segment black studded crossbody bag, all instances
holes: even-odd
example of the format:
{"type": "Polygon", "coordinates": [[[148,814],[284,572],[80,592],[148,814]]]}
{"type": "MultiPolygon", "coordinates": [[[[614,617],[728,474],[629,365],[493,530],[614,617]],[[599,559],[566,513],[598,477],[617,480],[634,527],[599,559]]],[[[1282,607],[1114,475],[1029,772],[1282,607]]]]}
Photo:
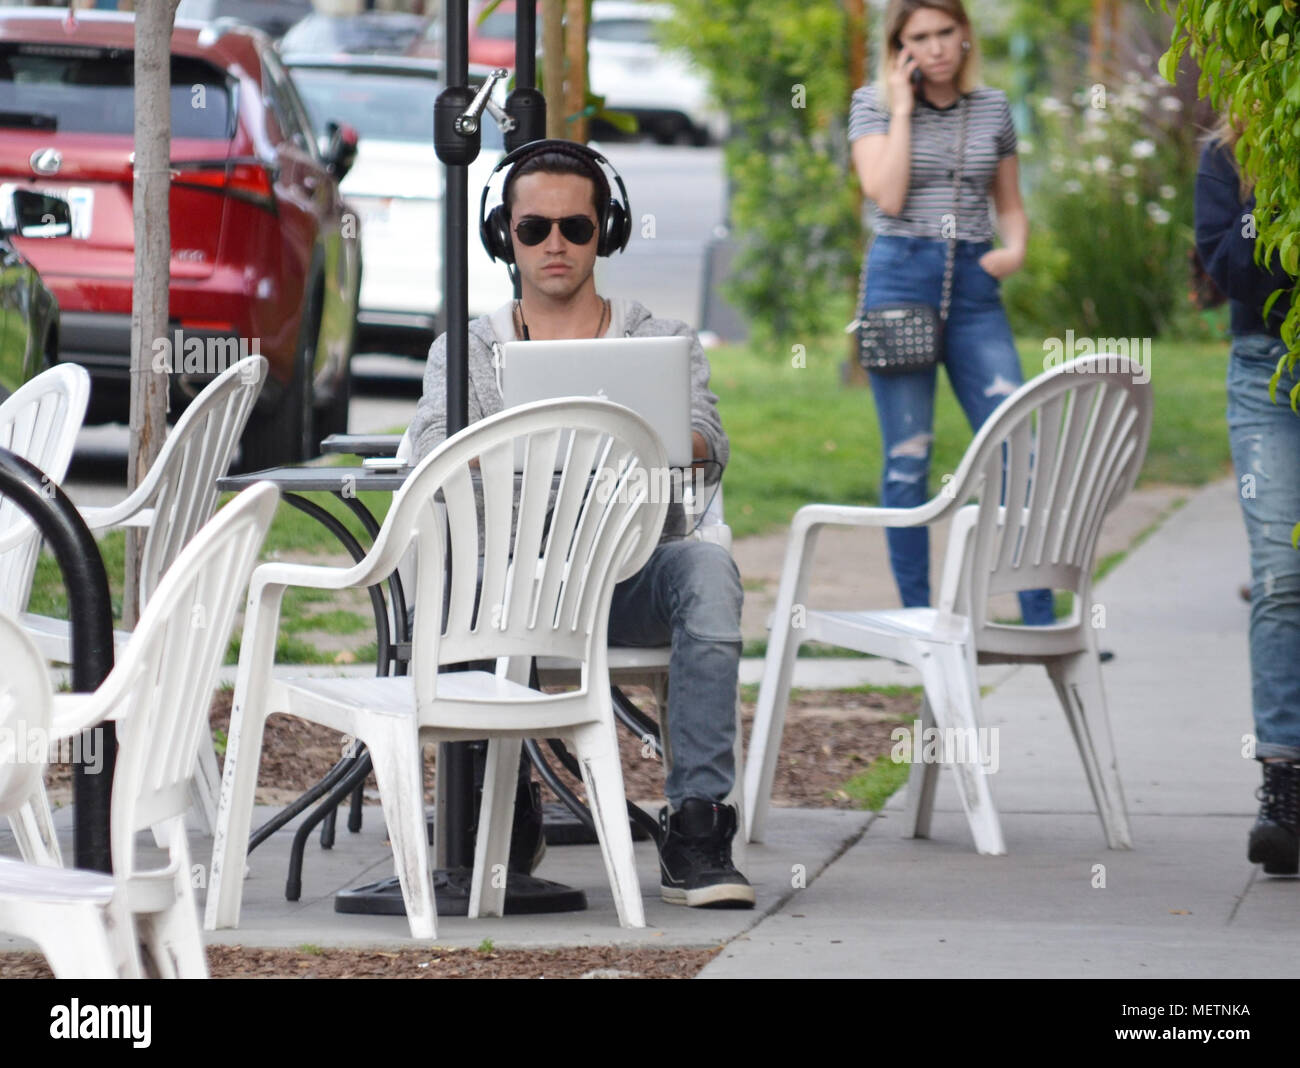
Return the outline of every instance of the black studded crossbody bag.
{"type": "MultiPolygon", "coordinates": [[[[944,327],[950,310],[957,237],[956,218],[960,203],[960,188],[964,159],[969,102],[963,99],[957,160],[953,185],[953,228],[947,246],[940,309],[922,301],[883,304],[867,311],[849,327],[857,329],[859,341],[859,362],[865,370],[880,374],[896,374],[927,370],[938,362],[944,327]]],[[[861,309],[865,300],[868,256],[864,258],[857,307],[861,309]]]]}

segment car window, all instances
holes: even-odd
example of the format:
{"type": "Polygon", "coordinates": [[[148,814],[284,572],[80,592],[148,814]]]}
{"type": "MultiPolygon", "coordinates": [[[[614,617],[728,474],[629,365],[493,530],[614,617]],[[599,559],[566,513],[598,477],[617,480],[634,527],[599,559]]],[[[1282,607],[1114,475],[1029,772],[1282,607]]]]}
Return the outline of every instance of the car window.
{"type": "Polygon", "coordinates": [[[283,136],[313,158],[319,157],[309,118],[293,93],[283,68],[273,53],[263,53],[263,93],[283,136]]]}
{"type": "MultiPolygon", "coordinates": [[[[134,125],[133,53],[123,50],[23,43],[0,45],[0,112],[8,113],[7,125],[16,125],[15,117],[30,117],[29,124],[55,131],[133,135],[134,125]]],[[[171,69],[171,101],[172,137],[228,140],[235,130],[230,88],[226,74],[202,60],[173,55],[171,69]]]]}
{"type": "MultiPolygon", "coordinates": [[[[357,129],[363,143],[366,139],[432,144],[432,119],[434,103],[443,86],[430,78],[320,68],[300,67],[292,69],[292,78],[307,109],[314,129],[323,133],[325,123],[331,120],[346,123],[357,129]]],[[[482,149],[503,150],[503,139],[495,120],[485,116],[482,126],[482,149]]]]}

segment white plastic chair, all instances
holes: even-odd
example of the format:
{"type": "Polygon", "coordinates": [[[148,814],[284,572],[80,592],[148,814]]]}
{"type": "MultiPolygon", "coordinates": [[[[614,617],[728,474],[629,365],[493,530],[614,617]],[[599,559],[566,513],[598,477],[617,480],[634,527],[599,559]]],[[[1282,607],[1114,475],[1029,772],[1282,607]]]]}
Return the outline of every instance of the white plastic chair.
{"type": "MultiPolygon", "coordinates": [[[[139,964],[132,944],[130,919],[123,906],[112,875],[36,865],[0,857],[0,930],[37,942],[58,978],[119,978],[138,974],[139,964]]],[[[52,711],[52,684],[42,658],[30,639],[13,619],[0,614],[0,662],[6,666],[0,677],[0,813],[15,816],[28,807],[27,800],[41,784],[48,748],[52,711]],[[32,743],[38,740],[44,750],[39,759],[33,759],[32,743]]]]}
{"type": "MultiPolygon", "coordinates": [[[[74,451],[76,437],[83,423],[90,392],[90,374],[77,364],[61,364],[37,375],[0,404],[0,446],[31,462],[57,484],[64,479],[74,451]]],[[[41,546],[41,536],[25,511],[6,498],[0,496],[0,615],[16,616],[26,608],[41,546]]],[[[38,776],[30,798],[20,811],[10,813],[10,823],[25,861],[57,865],[62,861],[43,784],[38,776]]]]}
{"type": "MultiPolygon", "coordinates": [[[[208,707],[242,592],[275,512],[279,495],[274,485],[262,484],[247,490],[209,522],[189,543],[159,584],[114,669],[95,693],[55,696],[50,740],[69,738],[109,720],[117,720],[118,746],[109,825],[115,872],[83,887],[88,873],[25,866],[28,885],[61,887],[63,878],[75,879],[116,924],[135,930],[125,959],[118,940],[113,961],[127,975],[141,972],[136,940],[147,949],[154,968],[162,977],[197,978],[208,976],[183,823],[199,740],[208,729],[208,707]],[[168,859],[162,868],[145,868],[135,851],[138,832],[162,823],[168,828],[168,859]],[[104,903],[104,879],[111,891],[104,903]]],[[[24,907],[20,882],[9,904],[8,922],[19,923],[35,914],[24,907]]],[[[11,928],[46,944],[30,925],[11,928]]],[[[95,968],[101,969],[106,958],[101,948],[94,955],[95,968]]],[[[28,661],[39,660],[29,642],[28,661]]]]}
{"type": "MultiPolygon", "coordinates": [[[[63,363],[45,371],[20,387],[0,405],[0,445],[32,463],[56,483],[62,483],[73,454],[76,437],[83,423],[90,392],[90,374],[79,365],[63,363]]],[[[41,543],[40,535],[25,511],[0,496],[0,613],[13,617],[26,608],[41,543]]]]}
{"type": "MultiPolygon", "coordinates": [[[[99,535],[115,528],[142,528],[146,530],[138,583],[139,607],[144,609],[163,576],[192,537],[213,516],[218,496],[216,481],[226,473],[264,381],[268,364],[260,354],[237,361],[214,379],[193,399],[168,435],[159,454],[142,482],[124,499],[113,506],[80,509],[83,520],[99,535]]],[[[71,655],[69,622],[24,612],[19,618],[48,659],[67,664],[71,655]]],[[[196,805],[208,829],[214,827],[220,776],[215,754],[208,739],[198,741],[200,758],[194,789],[196,805]]],[[[115,648],[122,649],[131,632],[116,631],[115,648]]]]}
{"type": "MultiPolygon", "coordinates": [[[[1096,543],[1103,518],[1135,484],[1145,454],[1151,426],[1151,391],[1126,358],[1104,354],[1077,359],[1020,387],[998,407],[975,436],[948,488],[924,505],[908,509],[809,505],[794,516],[775,608],[746,769],[747,829],[751,840],[762,840],[796,652],[804,641],[820,641],[908,663],[920,670],[926,697],[918,729],[959,730],[972,741],[980,721],[976,663],[1040,663],[1047,668],[1076,741],[1110,848],[1130,848],[1131,837],[1105,702],[1091,613],[1091,585],[1096,543]],[[819,532],[825,526],[904,527],[927,525],[954,515],[938,607],[848,612],[811,610],[806,604],[810,569],[819,532]],[[1041,588],[1074,592],[1072,617],[1044,627],[997,623],[987,620],[989,595],[1041,588]]],[[[979,853],[1006,853],[985,770],[976,759],[952,764],[962,804],[979,853]]],[[[906,820],[913,838],[928,836],[938,764],[913,762],[906,820]]]]}
{"type": "Polygon", "coordinates": [[[649,500],[647,472],[666,463],[661,442],[638,415],[608,402],[585,398],[523,405],[479,421],[442,444],[415,468],[396,497],[369,555],[350,569],[270,563],[257,568],[251,583],[229,735],[205,921],[207,929],[237,926],[263,725],[274,712],[300,716],[360,739],[371,754],[412,936],[434,938],[436,921],[423,802],[421,746],[426,742],[490,739],[468,915],[502,915],[506,869],[521,741],[526,737],[560,737],[576,751],[597,818],[604,861],[622,925],[645,925],[634,862],[609,691],[605,633],[614,583],[641,568],[656,544],[667,502],[649,500]],[[414,543],[418,559],[411,675],[385,678],[281,680],[271,676],[281,599],[288,585],[344,590],[385,580],[414,543]],[[581,685],[571,693],[547,695],[525,686],[532,656],[567,656],[583,663],[581,685]],[[497,658],[497,672],[438,673],[439,666],[497,658]],[[527,447],[516,513],[515,445],[527,447]],[[482,526],[472,476],[475,461],[481,481],[482,526]],[[449,589],[449,616],[437,627],[445,583],[449,589]]]}

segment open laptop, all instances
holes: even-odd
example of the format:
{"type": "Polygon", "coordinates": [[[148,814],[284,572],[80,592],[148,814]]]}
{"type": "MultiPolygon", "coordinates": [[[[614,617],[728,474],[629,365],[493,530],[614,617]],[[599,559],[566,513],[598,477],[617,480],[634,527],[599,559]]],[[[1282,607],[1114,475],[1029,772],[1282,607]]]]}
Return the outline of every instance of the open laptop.
{"type": "Polygon", "coordinates": [[[502,377],[504,403],[507,408],[530,402],[574,396],[598,396],[634,410],[650,424],[664,444],[669,466],[685,468],[692,463],[690,339],[685,337],[659,337],[513,342],[504,345],[502,377]]]}

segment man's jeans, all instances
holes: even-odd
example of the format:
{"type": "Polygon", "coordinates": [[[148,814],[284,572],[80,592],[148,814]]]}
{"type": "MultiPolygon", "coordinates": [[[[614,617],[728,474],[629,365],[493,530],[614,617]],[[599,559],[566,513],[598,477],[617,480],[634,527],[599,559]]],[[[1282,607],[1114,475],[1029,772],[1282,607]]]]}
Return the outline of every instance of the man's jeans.
{"type": "Polygon", "coordinates": [[[740,625],[743,594],[738,570],[729,552],[718,544],[688,539],[660,543],[642,570],[614,588],[608,632],[610,646],[671,646],[669,681],[671,713],[667,716],[666,739],[673,766],[665,784],[665,794],[674,811],[692,796],[720,802],[731,792],[735,776],[733,751],[738,670],[742,643],[740,625]]]}
{"type": "MultiPolygon", "coordinates": [[[[942,360],[955,394],[973,430],[977,431],[997,406],[1023,383],[1018,354],[1000,296],[1000,282],[979,265],[978,259],[992,247],[989,243],[958,241],[955,255],[951,308],[944,332],[942,360]]],[[[882,507],[910,508],[930,499],[928,480],[932,449],[936,367],[926,371],[892,375],[870,374],[870,382],[880,423],[885,464],[881,494],[882,507]]],[[[926,302],[940,308],[946,242],[922,238],[878,236],[871,247],[865,309],[896,302],[926,302]]],[[[929,531],[925,528],[889,528],[886,533],[892,569],[904,607],[930,606],[929,531]]],[[[1019,593],[1023,621],[1039,626],[1054,622],[1051,590],[1032,590],[1019,593]]]]}
{"type": "Polygon", "coordinates": [[[1241,504],[1250,545],[1251,571],[1250,655],[1257,758],[1276,757],[1300,761],[1300,552],[1291,547],[1291,530],[1300,517],[1300,417],[1289,408],[1289,392],[1296,380],[1284,373],[1278,388],[1276,405],[1268,397],[1268,381],[1286,345],[1276,338],[1257,334],[1237,337],[1233,341],[1227,379],[1229,433],[1241,504]]]}

